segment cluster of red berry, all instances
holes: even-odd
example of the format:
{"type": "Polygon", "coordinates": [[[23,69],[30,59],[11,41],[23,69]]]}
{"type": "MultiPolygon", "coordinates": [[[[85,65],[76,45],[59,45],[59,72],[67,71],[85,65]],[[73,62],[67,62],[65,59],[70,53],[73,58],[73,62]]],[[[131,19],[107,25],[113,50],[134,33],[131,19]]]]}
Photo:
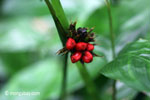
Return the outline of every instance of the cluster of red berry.
{"type": "Polygon", "coordinates": [[[99,56],[97,55],[93,52],[94,48],[94,44],[90,44],[91,42],[95,42],[94,37],[94,33],[92,32],[93,28],[89,29],[84,27],[82,28],[80,27],[76,29],[76,21],[75,23],[71,23],[69,28],[69,32],[66,37],[67,37],[66,44],[66,46],[58,51],[57,53],[59,54],[63,54],[63,55],[69,52],[71,52],[71,59],[72,63],[74,63],[78,61],[81,61],[82,63],[86,62],[84,63],[89,63],[93,60],[93,56],[99,56]]]}
{"type": "Polygon", "coordinates": [[[76,43],[74,39],[72,38],[68,38],[67,42],[66,43],[66,48],[67,50],[71,50],[75,51],[75,52],[71,54],[71,59],[72,63],[74,63],[82,59],[82,61],[86,63],[90,63],[93,59],[93,54],[92,56],[91,51],[93,51],[94,47],[94,45],[89,43],[81,42],[76,43]]]}

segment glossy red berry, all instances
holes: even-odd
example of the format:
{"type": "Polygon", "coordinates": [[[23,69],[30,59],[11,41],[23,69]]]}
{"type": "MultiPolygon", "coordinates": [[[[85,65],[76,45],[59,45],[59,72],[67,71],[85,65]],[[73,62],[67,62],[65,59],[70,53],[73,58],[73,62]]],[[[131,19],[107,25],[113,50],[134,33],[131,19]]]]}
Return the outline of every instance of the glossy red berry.
{"type": "Polygon", "coordinates": [[[83,56],[82,59],[85,63],[89,63],[93,60],[93,56],[89,51],[85,51],[83,56]]]}
{"type": "Polygon", "coordinates": [[[71,55],[71,59],[72,63],[74,63],[80,60],[82,56],[82,53],[80,52],[76,52],[71,55]]]}
{"type": "Polygon", "coordinates": [[[66,43],[66,47],[68,50],[72,50],[75,46],[76,44],[75,40],[71,38],[68,38],[67,42],[66,43]]]}
{"type": "Polygon", "coordinates": [[[87,43],[83,42],[78,42],[76,45],[76,50],[78,51],[82,51],[86,50],[87,46],[87,43]]]}
{"type": "Polygon", "coordinates": [[[95,45],[88,43],[87,48],[88,51],[90,51],[94,50],[94,46],[95,45]]]}

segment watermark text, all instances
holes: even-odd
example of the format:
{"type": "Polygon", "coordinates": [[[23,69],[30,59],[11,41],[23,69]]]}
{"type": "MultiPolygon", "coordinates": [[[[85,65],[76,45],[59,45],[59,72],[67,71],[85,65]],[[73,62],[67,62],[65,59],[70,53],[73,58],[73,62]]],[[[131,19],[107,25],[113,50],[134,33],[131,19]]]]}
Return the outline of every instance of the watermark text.
{"type": "Polygon", "coordinates": [[[5,95],[8,96],[35,96],[40,95],[40,92],[35,92],[21,91],[5,91],[5,95]]]}

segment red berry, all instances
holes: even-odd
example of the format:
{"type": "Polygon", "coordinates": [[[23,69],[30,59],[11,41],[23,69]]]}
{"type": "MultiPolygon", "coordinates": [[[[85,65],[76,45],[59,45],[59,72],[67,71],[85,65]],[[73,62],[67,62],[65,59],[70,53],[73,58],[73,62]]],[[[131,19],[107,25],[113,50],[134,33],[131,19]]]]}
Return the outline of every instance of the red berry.
{"type": "Polygon", "coordinates": [[[82,59],[85,63],[89,63],[93,60],[93,56],[89,51],[85,51],[84,53],[84,57],[83,55],[82,59]]]}
{"type": "Polygon", "coordinates": [[[87,47],[87,43],[83,42],[78,42],[76,45],[76,50],[79,51],[84,51],[87,47]]]}
{"type": "Polygon", "coordinates": [[[88,51],[92,51],[94,49],[94,45],[89,43],[88,42],[87,49],[88,51]]]}
{"type": "Polygon", "coordinates": [[[75,46],[76,44],[75,40],[71,38],[68,38],[67,42],[66,43],[66,47],[68,50],[72,50],[75,46]]]}
{"type": "Polygon", "coordinates": [[[80,52],[76,52],[71,55],[71,59],[72,63],[74,63],[80,60],[82,56],[82,53],[80,52]]]}

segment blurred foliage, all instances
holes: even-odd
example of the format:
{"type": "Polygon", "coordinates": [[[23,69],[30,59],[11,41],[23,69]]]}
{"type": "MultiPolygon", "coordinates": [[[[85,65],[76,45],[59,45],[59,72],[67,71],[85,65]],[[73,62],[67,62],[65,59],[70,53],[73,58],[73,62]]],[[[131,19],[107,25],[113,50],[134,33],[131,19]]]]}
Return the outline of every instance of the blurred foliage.
{"type": "MultiPolygon", "coordinates": [[[[56,56],[56,53],[62,46],[52,18],[49,13],[48,9],[46,5],[43,1],[37,0],[0,0],[0,100],[44,100],[48,99],[52,100],[58,98],[60,91],[61,82],[62,76],[62,56],[56,56]],[[6,96],[4,91],[27,91],[40,92],[40,96],[6,96]]],[[[98,88],[100,95],[103,100],[111,100],[111,87],[112,81],[109,79],[99,74],[100,69],[102,69],[106,64],[112,60],[111,49],[109,35],[109,28],[107,11],[104,0],[61,0],[61,1],[69,22],[77,20],[77,26],[89,27],[95,27],[96,38],[98,46],[96,46],[95,52],[100,55],[105,56],[101,58],[94,58],[94,60],[91,64],[87,64],[88,70],[98,88]]],[[[127,43],[138,40],[139,38],[150,39],[150,11],[149,0],[113,0],[112,5],[113,22],[114,30],[116,37],[115,41],[117,54],[124,48],[127,43]]],[[[85,87],[76,67],[69,60],[68,79],[67,85],[68,95],[68,100],[75,100],[76,97],[79,100],[87,100],[88,97],[85,91],[85,87]]],[[[137,94],[139,90],[132,89],[140,85],[131,86],[126,85],[118,80],[117,85],[117,100],[132,100],[137,94]]],[[[148,84],[146,79],[144,84],[148,84]]],[[[126,83],[130,80],[125,79],[126,83]]],[[[120,58],[123,60],[124,58],[120,58]]]]}
{"type": "Polygon", "coordinates": [[[144,91],[149,92],[150,90],[149,83],[150,85],[150,70],[149,72],[150,66],[150,61],[149,63],[150,57],[150,49],[149,51],[150,45],[150,41],[142,40],[142,39],[134,43],[128,45],[122,50],[117,58],[112,62],[107,65],[101,70],[103,74],[109,77],[120,80],[140,91],[144,91]]]}

